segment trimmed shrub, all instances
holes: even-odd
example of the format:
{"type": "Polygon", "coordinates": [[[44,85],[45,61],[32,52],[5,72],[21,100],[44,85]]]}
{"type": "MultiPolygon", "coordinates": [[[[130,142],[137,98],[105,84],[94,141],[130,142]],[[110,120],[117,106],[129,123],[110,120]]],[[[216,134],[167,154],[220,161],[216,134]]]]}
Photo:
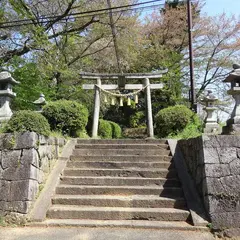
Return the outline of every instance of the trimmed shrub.
{"type": "Polygon", "coordinates": [[[57,100],[59,101],[52,102],[43,107],[43,114],[47,119],[49,123],[52,130],[56,131],[60,131],[64,134],[67,134],[71,136],[76,136],[76,131],[84,131],[87,124],[88,118],[88,111],[86,107],[79,103],[74,101],[64,100],[57,100]]]}
{"type": "Polygon", "coordinates": [[[166,137],[170,134],[172,135],[176,134],[181,131],[190,123],[195,120],[194,119],[195,113],[193,112],[185,106],[183,105],[178,105],[166,108],[159,111],[155,118],[156,132],[156,134],[160,137],[166,137]]]}
{"type": "Polygon", "coordinates": [[[7,132],[21,132],[28,131],[35,132],[42,135],[48,136],[50,133],[50,127],[48,122],[46,118],[39,113],[28,110],[22,110],[13,114],[11,118],[8,122],[5,128],[6,133],[7,132]]]}
{"type": "Polygon", "coordinates": [[[110,123],[112,130],[112,138],[113,138],[117,139],[122,137],[122,130],[120,126],[116,123],[111,121],[107,121],[110,123]]]}
{"type": "Polygon", "coordinates": [[[109,121],[108,121],[101,119],[99,121],[98,134],[101,138],[106,139],[111,139],[112,137],[112,127],[109,121]]]}

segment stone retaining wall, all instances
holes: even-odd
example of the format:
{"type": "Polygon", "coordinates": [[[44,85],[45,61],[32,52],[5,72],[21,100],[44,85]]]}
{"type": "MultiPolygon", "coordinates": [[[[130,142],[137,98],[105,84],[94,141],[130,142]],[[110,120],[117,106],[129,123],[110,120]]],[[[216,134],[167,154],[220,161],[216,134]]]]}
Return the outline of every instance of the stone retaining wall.
{"type": "Polygon", "coordinates": [[[46,138],[48,137],[41,136],[33,132],[24,132],[26,133],[10,134],[4,134],[0,135],[0,216],[15,212],[16,213],[27,214],[40,189],[41,185],[44,181],[55,161],[58,157],[60,148],[65,145],[65,139],[60,139],[52,137],[46,138]]]}
{"type": "Polygon", "coordinates": [[[240,136],[224,135],[217,136],[206,136],[193,139],[177,141],[182,152],[188,167],[188,171],[194,180],[197,190],[203,201],[206,209],[212,222],[213,228],[220,229],[228,228],[232,227],[236,228],[240,228],[240,136]]]}

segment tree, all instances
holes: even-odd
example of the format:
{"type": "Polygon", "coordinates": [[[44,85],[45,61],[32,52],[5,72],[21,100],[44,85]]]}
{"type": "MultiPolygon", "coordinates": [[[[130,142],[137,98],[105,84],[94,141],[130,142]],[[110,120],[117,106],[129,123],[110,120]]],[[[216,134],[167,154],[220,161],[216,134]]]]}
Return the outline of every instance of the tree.
{"type": "Polygon", "coordinates": [[[62,0],[45,1],[35,0],[31,1],[23,0],[16,1],[10,0],[3,0],[0,4],[0,10],[6,13],[0,18],[4,19],[4,24],[1,24],[2,33],[1,34],[1,43],[4,47],[4,51],[1,51],[0,60],[2,63],[6,63],[15,56],[22,56],[30,52],[37,51],[47,51],[49,44],[58,37],[65,36],[68,34],[81,33],[85,31],[89,26],[99,21],[92,17],[78,19],[77,17],[69,17],[69,15],[77,12],[82,7],[89,8],[92,6],[89,1],[84,2],[77,0],[70,0],[72,1],[62,0]]]}
{"type": "Polygon", "coordinates": [[[197,98],[206,88],[215,88],[217,92],[222,89],[225,93],[225,85],[227,84],[222,84],[222,82],[228,75],[231,70],[232,72],[232,64],[237,61],[239,61],[240,47],[240,24],[239,20],[234,16],[228,17],[225,13],[214,17],[202,16],[199,20],[195,25],[194,30],[194,41],[193,45],[194,53],[195,76],[196,78],[198,91],[197,92],[197,98]]]}

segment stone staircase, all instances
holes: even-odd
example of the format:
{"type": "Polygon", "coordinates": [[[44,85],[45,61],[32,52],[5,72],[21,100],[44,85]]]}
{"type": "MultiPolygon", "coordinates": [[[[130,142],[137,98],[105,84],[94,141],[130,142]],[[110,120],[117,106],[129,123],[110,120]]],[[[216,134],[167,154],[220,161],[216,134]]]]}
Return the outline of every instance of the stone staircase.
{"type": "Polygon", "coordinates": [[[163,228],[190,228],[188,221],[190,214],[187,208],[182,189],[172,159],[168,144],[165,140],[132,140],[78,140],[77,144],[70,159],[67,164],[61,177],[60,182],[55,191],[55,195],[52,199],[52,206],[48,209],[46,224],[51,225],[92,226],[113,226],[163,228]]]}

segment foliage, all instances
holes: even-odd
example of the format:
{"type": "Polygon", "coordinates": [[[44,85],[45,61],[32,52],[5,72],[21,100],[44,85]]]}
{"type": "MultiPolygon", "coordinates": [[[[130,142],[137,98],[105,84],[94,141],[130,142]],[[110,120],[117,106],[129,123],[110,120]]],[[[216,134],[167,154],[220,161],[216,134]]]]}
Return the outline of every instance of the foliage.
{"type": "Polygon", "coordinates": [[[173,134],[178,133],[178,132],[183,130],[194,118],[194,113],[184,105],[177,105],[175,106],[166,108],[159,111],[155,118],[156,130],[157,135],[160,137],[165,137],[169,135],[169,134],[173,134]]]}
{"type": "Polygon", "coordinates": [[[90,138],[86,131],[87,130],[80,131],[82,130],[77,130],[76,133],[76,137],[83,139],[89,139],[90,138]]]}
{"type": "Polygon", "coordinates": [[[50,85],[50,81],[42,76],[38,68],[36,63],[26,63],[25,61],[21,61],[18,57],[11,60],[11,66],[14,70],[12,76],[21,83],[13,88],[17,92],[17,96],[11,104],[13,110],[36,110],[36,106],[32,103],[39,98],[41,92],[44,94],[47,100],[51,99],[54,95],[54,87],[50,85]]]}
{"type": "Polygon", "coordinates": [[[31,131],[44,135],[48,136],[50,133],[50,128],[49,123],[48,123],[46,118],[39,113],[27,110],[22,110],[13,114],[13,115],[6,126],[5,129],[6,132],[18,132],[31,131]]]}
{"type": "Polygon", "coordinates": [[[115,122],[121,126],[131,127],[130,126],[130,119],[138,110],[134,101],[131,101],[131,106],[127,106],[127,104],[128,103],[124,102],[124,106],[119,106],[117,102],[116,105],[112,106],[113,105],[108,106],[110,105],[105,106],[106,110],[101,112],[101,113],[104,119],[115,122]]]}
{"type": "Polygon", "coordinates": [[[137,112],[133,115],[130,118],[130,127],[133,128],[137,128],[141,126],[145,126],[146,125],[145,122],[145,113],[143,111],[139,111],[137,112]]]}
{"type": "Polygon", "coordinates": [[[98,135],[102,138],[105,139],[112,139],[112,127],[109,121],[108,121],[101,119],[99,121],[98,135]]]}
{"type": "Polygon", "coordinates": [[[118,139],[122,137],[122,132],[121,127],[116,123],[111,121],[107,121],[111,124],[112,132],[112,138],[114,139],[118,139]]]}
{"type": "Polygon", "coordinates": [[[203,125],[201,121],[197,115],[194,115],[193,119],[192,120],[183,130],[176,133],[173,133],[169,134],[167,138],[182,139],[196,138],[197,137],[202,135],[203,125]]]}
{"type": "Polygon", "coordinates": [[[88,118],[88,111],[86,107],[79,103],[74,101],[62,100],[57,100],[59,101],[52,102],[43,107],[43,114],[47,119],[51,127],[51,130],[55,130],[60,131],[65,134],[67,134],[71,136],[75,136],[76,135],[76,131],[84,131],[87,124],[88,118]]]}

